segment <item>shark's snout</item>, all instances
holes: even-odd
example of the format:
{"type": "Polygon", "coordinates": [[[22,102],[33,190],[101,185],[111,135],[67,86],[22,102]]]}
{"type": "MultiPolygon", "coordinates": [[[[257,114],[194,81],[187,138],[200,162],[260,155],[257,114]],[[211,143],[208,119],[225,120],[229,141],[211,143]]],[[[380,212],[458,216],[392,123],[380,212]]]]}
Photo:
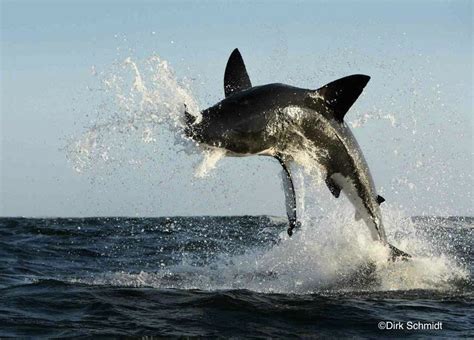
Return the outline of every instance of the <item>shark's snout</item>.
{"type": "Polygon", "coordinates": [[[197,141],[198,138],[197,128],[194,124],[196,121],[196,117],[188,112],[186,109],[186,105],[185,107],[184,116],[185,127],[184,132],[186,136],[187,137],[197,141]]]}
{"type": "Polygon", "coordinates": [[[184,114],[185,116],[185,121],[187,125],[191,125],[192,124],[196,121],[196,117],[188,112],[187,109],[186,105],[184,106],[185,108],[184,114]]]}

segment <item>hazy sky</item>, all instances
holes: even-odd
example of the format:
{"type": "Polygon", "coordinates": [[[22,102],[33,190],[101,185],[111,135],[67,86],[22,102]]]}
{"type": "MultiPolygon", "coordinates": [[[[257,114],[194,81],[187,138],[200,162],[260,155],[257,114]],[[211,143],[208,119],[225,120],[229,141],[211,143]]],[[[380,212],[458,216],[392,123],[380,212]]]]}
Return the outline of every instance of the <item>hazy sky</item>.
{"type": "MultiPolygon", "coordinates": [[[[98,162],[81,174],[74,171],[65,149],[70,138],[78,138],[99,119],[112,116],[113,98],[100,91],[102,75],[121,74],[119,63],[129,56],[145,69],[145,60],[155,54],[168,61],[179,79],[187,78],[202,109],[223,98],[222,78],[228,56],[235,47],[240,48],[253,84],[281,82],[308,88],[317,88],[333,80],[354,73],[364,73],[372,77],[362,96],[347,115],[372,170],[377,187],[390,204],[403,209],[409,214],[473,214],[473,9],[471,1],[254,1],[250,2],[134,1],[1,1],[1,193],[0,216],[71,216],[126,215],[131,216],[260,214],[285,215],[277,161],[264,158],[229,158],[221,161],[208,179],[196,179],[193,174],[200,156],[180,152],[164,130],[155,143],[145,144],[130,133],[113,140],[124,147],[120,162],[98,162]]],[[[331,199],[326,191],[318,200],[331,199]]]]}

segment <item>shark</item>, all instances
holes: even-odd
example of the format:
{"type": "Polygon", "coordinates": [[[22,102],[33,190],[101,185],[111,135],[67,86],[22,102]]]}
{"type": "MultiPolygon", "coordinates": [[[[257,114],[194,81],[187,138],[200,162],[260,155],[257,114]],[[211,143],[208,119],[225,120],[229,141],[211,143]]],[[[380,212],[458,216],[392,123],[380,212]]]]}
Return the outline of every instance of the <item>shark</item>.
{"type": "Polygon", "coordinates": [[[412,256],[388,243],[383,223],[380,205],[386,200],[376,192],[375,184],[359,144],[344,119],[345,115],[361,94],[370,79],[368,75],[358,74],[350,75],[329,83],[317,89],[306,89],[280,83],[252,86],[245,64],[239,50],[235,49],[231,54],[226,65],[224,77],[224,99],[196,115],[189,113],[186,108],[184,113],[185,127],[185,135],[206,148],[218,148],[225,151],[226,156],[242,157],[256,155],[274,157],[281,165],[287,217],[289,222],[287,233],[291,236],[301,225],[297,218],[296,194],[290,165],[294,160],[295,151],[305,148],[315,149],[310,160],[323,170],[325,184],[334,197],[339,198],[342,191],[355,208],[355,219],[365,221],[373,240],[381,243],[389,248],[391,260],[407,259],[412,256]]]}

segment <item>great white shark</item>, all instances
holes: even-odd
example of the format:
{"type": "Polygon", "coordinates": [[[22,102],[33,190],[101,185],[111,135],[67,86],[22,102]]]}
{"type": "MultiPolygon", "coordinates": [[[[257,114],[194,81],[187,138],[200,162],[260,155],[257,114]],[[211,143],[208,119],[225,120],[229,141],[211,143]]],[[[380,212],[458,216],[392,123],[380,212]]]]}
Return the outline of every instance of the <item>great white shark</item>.
{"type": "Polygon", "coordinates": [[[380,205],[385,200],[376,193],[374,182],[363,154],[349,127],[344,121],[344,116],[360,95],[371,77],[365,75],[357,74],[338,79],[316,90],[305,89],[279,83],[256,86],[252,85],[240,52],[236,48],[230,56],[225,70],[224,81],[225,99],[202,111],[200,117],[192,115],[185,110],[186,135],[199,143],[211,148],[223,148],[228,156],[240,156],[261,155],[275,157],[284,169],[282,175],[285,194],[286,209],[289,221],[288,235],[292,235],[294,229],[299,225],[296,212],[296,196],[289,165],[293,160],[292,154],[299,148],[314,148],[313,159],[324,171],[326,184],[333,196],[338,198],[342,191],[356,209],[355,216],[356,220],[362,219],[368,227],[373,240],[389,247],[392,259],[407,259],[409,255],[388,243],[383,224],[380,205]]]}

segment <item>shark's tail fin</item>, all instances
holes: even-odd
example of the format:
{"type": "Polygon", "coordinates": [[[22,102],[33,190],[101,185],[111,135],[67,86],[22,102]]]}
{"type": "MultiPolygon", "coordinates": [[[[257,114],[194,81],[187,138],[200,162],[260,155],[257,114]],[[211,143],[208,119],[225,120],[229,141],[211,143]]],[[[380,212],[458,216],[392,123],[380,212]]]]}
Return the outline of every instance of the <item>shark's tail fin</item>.
{"type": "Polygon", "coordinates": [[[388,244],[390,251],[390,261],[396,261],[400,260],[404,261],[408,261],[412,256],[405,252],[401,250],[390,244],[388,244]]]}

